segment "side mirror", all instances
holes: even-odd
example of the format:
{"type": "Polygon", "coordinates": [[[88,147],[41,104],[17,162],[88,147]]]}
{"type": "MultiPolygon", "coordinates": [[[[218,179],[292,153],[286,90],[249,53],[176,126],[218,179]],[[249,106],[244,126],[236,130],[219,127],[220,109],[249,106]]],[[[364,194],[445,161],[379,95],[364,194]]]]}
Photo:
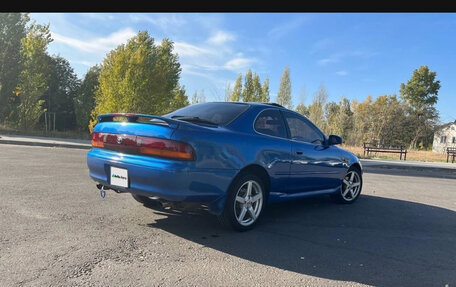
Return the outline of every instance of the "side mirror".
{"type": "Polygon", "coordinates": [[[342,137],[335,135],[330,135],[328,139],[328,145],[333,145],[342,144],[343,140],[342,137]]]}

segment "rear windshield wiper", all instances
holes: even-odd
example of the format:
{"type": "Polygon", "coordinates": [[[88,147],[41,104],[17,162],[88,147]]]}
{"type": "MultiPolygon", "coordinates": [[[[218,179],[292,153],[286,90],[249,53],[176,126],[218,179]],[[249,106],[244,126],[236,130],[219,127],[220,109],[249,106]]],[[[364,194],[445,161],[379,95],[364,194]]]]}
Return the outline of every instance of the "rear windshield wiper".
{"type": "Polygon", "coordinates": [[[218,126],[218,124],[214,122],[208,120],[202,119],[198,117],[184,116],[175,115],[175,116],[170,117],[173,119],[177,119],[179,120],[191,122],[198,123],[208,124],[218,126]]]}

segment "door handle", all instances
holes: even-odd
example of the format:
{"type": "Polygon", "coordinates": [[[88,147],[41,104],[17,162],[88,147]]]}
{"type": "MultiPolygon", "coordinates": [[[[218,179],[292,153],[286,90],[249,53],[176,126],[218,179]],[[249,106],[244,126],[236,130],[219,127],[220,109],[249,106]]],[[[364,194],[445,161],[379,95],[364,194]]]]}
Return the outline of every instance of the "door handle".
{"type": "Polygon", "coordinates": [[[301,151],[296,151],[296,154],[301,155],[304,153],[301,151]]]}

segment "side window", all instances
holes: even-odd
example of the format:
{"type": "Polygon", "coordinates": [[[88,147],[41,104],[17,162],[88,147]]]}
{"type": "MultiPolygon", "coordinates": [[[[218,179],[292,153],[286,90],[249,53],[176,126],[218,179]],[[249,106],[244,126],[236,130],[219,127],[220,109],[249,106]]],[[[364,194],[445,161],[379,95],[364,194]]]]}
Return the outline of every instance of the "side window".
{"type": "Polygon", "coordinates": [[[285,125],[282,117],[279,111],[273,109],[269,109],[261,112],[258,116],[256,120],[254,125],[254,129],[259,133],[268,135],[273,136],[286,138],[287,136],[285,125]]]}
{"type": "Polygon", "coordinates": [[[294,140],[317,144],[324,142],[324,137],[322,133],[315,128],[305,119],[297,115],[290,113],[285,113],[285,118],[287,123],[290,130],[291,139],[294,140]]]}

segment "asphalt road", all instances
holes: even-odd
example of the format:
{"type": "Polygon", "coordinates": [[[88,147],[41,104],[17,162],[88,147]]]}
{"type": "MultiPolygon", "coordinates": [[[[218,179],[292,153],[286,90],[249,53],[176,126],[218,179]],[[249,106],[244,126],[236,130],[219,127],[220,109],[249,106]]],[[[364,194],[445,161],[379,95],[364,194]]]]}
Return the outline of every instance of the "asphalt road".
{"type": "Polygon", "coordinates": [[[108,193],[105,199],[100,198],[93,182],[89,178],[85,160],[86,150],[2,145],[0,149],[0,286],[220,286],[364,286],[456,286],[456,179],[438,177],[425,171],[409,173],[405,170],[366,170],[363,193],[354,205],[338,205],[323,197],[271,206],[256,229],[249,232],[239,233],[222,228],[213,216],[200,212],[183,214],[170,211],[156,211],[143,207],[127,194],[108,193]]]}

